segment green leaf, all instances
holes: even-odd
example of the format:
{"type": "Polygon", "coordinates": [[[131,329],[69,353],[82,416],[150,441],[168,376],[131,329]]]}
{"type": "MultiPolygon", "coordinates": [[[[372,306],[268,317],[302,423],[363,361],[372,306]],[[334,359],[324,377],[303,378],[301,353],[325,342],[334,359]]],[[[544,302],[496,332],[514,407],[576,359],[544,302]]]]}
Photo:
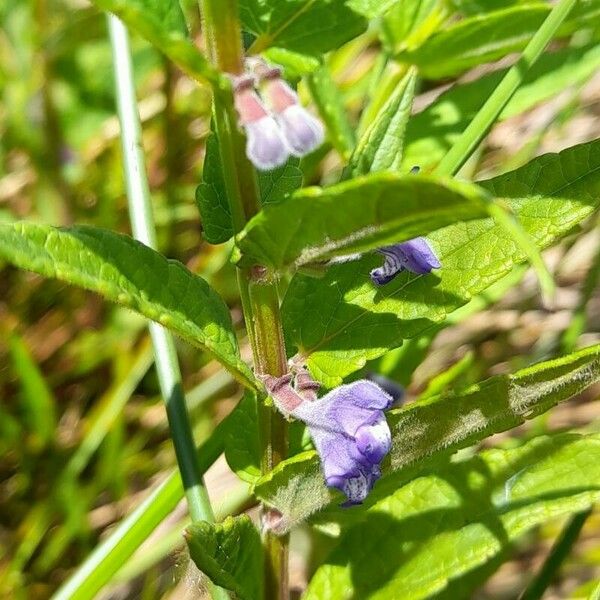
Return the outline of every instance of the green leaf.
{"type": "Polygon", "coordinates": [[[398,59],[417,65],[422,76],[434,79],[455,75],[476,65],[498,59],[510,53],[523,49],[550,12],[550,6],[544,2],[519,6],[471,17],[460,21],[431,37],[421,46],[411,51],[401,53],[398,59]]]}
{"type": "Polygon", "coordinates": [[[365,17],[372,18],[383,15],[386,12],[393,6],[397,4],[397,0],[348,0],[347,5],[356,12],[365,16],[365,17]]]}
{"type": "MultiPolygon", "coordinates": [[[[448,314],[466,303],[508,273],[516,265],[525,261],[525,255],[507,232],[489,218],[452,225],[427,236],[440,259],[442,268],[427,277],[404,273],[383,288],[375,288],[369,278],[369,271],[381,263],[380,257],[369,255],[355,262],[331,266],[320,281],[297,273],[287,290],[282,310],[290,354],[296,348],[300,356],[306,359],[313,375],[328,387],[339,385],[344,377],[363,367],[366,361],[383,355],[387,350],[401,345],[402,340],[420,336],[445,319],[448,314]]],[[[535,159],[520,169],[478,184],[499,198],[504,198],[538,248],[542,249],[554,243],[592,213],[600,203],[600,140],[570,148],[558,154],[549,154],[535,159]]]]}
{"type": "Polygon", "coordinates": [[[367,176],[326,188],[307,188],[274,206],[268,206],[251,220],[237,238],[241,264],[263,264],[280,270],[374,249],[387,243],[399,242],[421,235],[459,220],[473,219],[485,215],[489,201],[477,186],[440,177],[411,175],[400,176],[389,172],[367,176]]]}
{"type": "MultiPolygon", "coordinates": [[[[208,137],[206,143],[206,152],[203,169],[202,182],[196,189],[196,199],[202,220],[203,237],[211,244],[219,244],[228,241],[233,235],[233,226],[219,150],[218,136],[213,132],[208,137]]],[[[258,179],[262,205],[275,204],[286,198],[289,194],[302,186],[303,175],[299,167],[299,159],[293,157],[288,160],[286,164],[273,170],[259,172],[258,179]]]]}
{"type": "Polygon", "coordinates": [[[537,438],[519,448],[507,450],[489,450],[477,456],[425,473],[374,505],[360,522],[342,535],[337,548],[315,574],[305,595],[306,600],[358,598],[396,599],[399,589],[407,600],[429,598],[446,587],[449,582],[507,552],[512,542],[537,525],[590,507],[600,499],[600,436],[564,434],[537,438]]]}
{"type": "Polygon", "coordinates": [[[355,134],[346,112],[342,96],[333,79],[327,66],[323,65],[308,77],[307,82],[313,99],[319,111],[320,116],[326,126],[330,141],[343,158],[348,158],[355,146],[355,134]]]}
{"type": "Polygon", "coordinates": [[[410,69],[406,75],[399,83],[395,90],[360,140],[350,159],[348,166],[349,174],[353,177],[369,173],[388,170],[393,171],[399,171],[402,160],[405,132],[411,111],[414,97],[417,75],[415,69],[410,69]]]}
{"type": "Polygon", "coordinates": [[[249,50],[254,54],[274,46],[310,55],[320,55],[338,47],[362,33],[367,28],[365,19],[353,11],[341,0],[253,0],[240,0],[240,15],[244,29],[258,37],[249,50]]]}
{"type": "MultiPolygon", "coordinates": [[[[435,167],[454,143],[504,76],[507,70],[503,69],[486,75],[475,81],[455,86],[443,94],[431,105],[410,119],[408,124],[406,133],[404,166],[408,168],[417,164],[427,171],[435,167]]],[[[500,115],[499,122],[522,113],[540,103],[553,97],[561,91],[584,82],[600,68],[600,47],[596,44],[584,47],[570,48],[543,55],[530,70],[525,80],[500,115]]]]}
{"type": "Polygon", "coordinates": [[[204,280],[188,271],[181,263],[164,258],[161,254],[126,236],[109,231],[85,226],[69,228],[59,228],[22,222],[11,225],[0,223],[0,256],[18,267],[30,270],[44,276],[59,279],[98,293],[110,301],[117,302],[167,327],[191,343],[206,349],[242,382],[251,387],[256,384],[250,368],[241,360],[228,309],[220,297],[204,280]]]}
{"type": "Polygon", "coordinates": [[[388,12],[382,20],[381,37],[388,51],[394,54],[404,50],[411,50],[422,45],[430,36],[438,30],[448,15],[448,8],[445,0],[405,0],[394,5],[393,9],[388,12]]]}
{"type": "MultiPolygon", "coordinates": [[[[480,14],[460,20],[429,38],[420,46],[411,50],[398,54],[398,59],[418,66],[421,76],[434,79],[453,76],[477,65],[499,59],[513,52],[517,52],[523,49],[537,31],[551,10],[551,5],[545,2],[532,2],[512,6],[496,11],[480,14]]],[[[600,0],[580,0],[558,32],[558,37],[563,37],[595,23],[600,15],[600,0]]]]}
{"type": "Polygon", "coordinates": [[[263,551],[259,533],[247,515],[233,517],[229,516],[221,523],[196,522],[186,529],[185,534],[191,558],[199,569],[203,572],[217,585],[232,591],[242,600],[259,600],[263,597],[262,588],[262,573],[263,551]]]}
{"type": "Polygon", "coordinates": [[[22,394],[22,402],[29,427],[36,438],[36,446],[40,450],[54,439],[57,423],[55,407],[56,401],[52,392],[39,368],[22,338],[14,334],[9,337],[9,350],[15,371],[18,376],[22,394]]]}
{"type": "MultiPolygon", "coordinates": [[[[397,472],[405,478],[412,477],[429,460],[469,446],[493,434],[508,430],[574,396],[600,380],[600,344],[558,359],[537,364],[511,375],[498,375],[462,391],[426,399],[387,413],[393,441],[388,465],[383,468],[384,478],[377,484],[366,503],[367,507],[387,493],[396,480],[387,474],[397,472]]],[[[285,531],[331,502],[334,496],[325,486],[316,452],[305,452],[281,463],[270,473],[255,483],[255,494],[268,505],[282,513],[280,531],[285,531]]]]}
{"type": "Polygon", "coordinates": [[[527,4],[531,2],[531,0],[450,0],[453,7],[458,11],[466,15],[474,15],[498,10],[519,4],[527,4]]]}
{"type": "Polygon", "coordinates": [[[219,144],[217,135],[213,131],[206,140],[206,150],[202,175],[202,181],[196,190],[196,199],[201,216],[202,230],[204,238],[211,244],[224,243],[233,236],[233,226],[219,151],[219,144]]]}
{"type": "Polygon", "coordinates": [[[225,457],[230,468],[243,480],[252,484],[261,476],[261,454],[256,395],[248,390],[229,418],[225,442],[225,457]]]}
{"type": "Polygon", "coordinates": [[[298,158],[291,157],[284,165],[270,171],[259,171],[258,178],[261,201],[262,205],[276,204],[286,199],[292,193],[302,187],[303,179],[303,174],[299,167],[300,162],[298,158]]]}
{"type": "Polygon", "coordinates": [[[320,58],[286,50],[282,48],[270,48],[262,54],[269,62],[275,63],[283,68],[283,75],[286,80],[295,80],[311,73],[318,69],[322,63],[320,58]]]}
{"type": "Polygon", "coordinates": [[[93,4],[102,10],[114,13],[129,27],[136,31],[167,56],[180,68],[191,77],[200,81],[215,84],[221,84],[221,76],[210,64],[193,43],[189,39],[184,18],[177,0],[91,0],[93,4]]]}

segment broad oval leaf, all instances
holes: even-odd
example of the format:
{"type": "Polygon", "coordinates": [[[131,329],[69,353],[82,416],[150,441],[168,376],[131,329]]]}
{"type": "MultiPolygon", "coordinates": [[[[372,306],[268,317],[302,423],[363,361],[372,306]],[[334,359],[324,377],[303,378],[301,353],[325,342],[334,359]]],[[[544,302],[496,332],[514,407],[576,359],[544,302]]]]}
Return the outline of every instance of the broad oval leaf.
{"type": "Polygon", "coordinates": [[[367,176],[326,188],[307,188],[275,206],[267,207],[251,220],[237,238],[238,260],[241,264],[262,264],[280,270],[374,249],[383,245],[403,241],[424,234],[459,220],[475,219],[487,213],[488,196],[477,186],[441,177],[382,173],[367,176]]]}
{"type": "Polygon", "coordinates": [[[444,590],[449,582],[507,552],[514,541],[535,526],[564,515],[584,510],[600,500],[600,435],[562,434],[537,438],[518,448],[486,451],[476,457],[433,469],[383,498],[366,513],[363,520],[343,534],[336,549],[315,574],[304,597],[308,600],[322,599],[341,600],[349,597],[365,599],[395,600],[402,589],[402,599],[413,600],[429,598],[444,590]]]}
{"type": "Polygon", "coordinates": [[[18,267],[67,282],[101,294],[107,299],[123,305],[167,327],[191,343],[206,349],[229,370],[236,378],[249,387],[255,387],[255,380],[250,369],[241,359],[228,308],[220,297],[204,280],[188,271],[182,264],[165,258],[157,252],[125,235],[87,226],[59,228],[22,222],[14,224],[0,224],[0,256],[18,267]]]}
{"type": "MultiPolygon", "coordinates": [[[[369,279],[369,271],[382,262],[378,256],[366,256],[359,261],[331,266],[320,280],[296,273],[287,291],[282,310],[290,355],[296,350],[307,362],[314,376],[329,387],[339,385],[344,377],[363,367],[366,362],[401,344],[403,340],[421,335],[509,272],[516,265],[525,261],[525,255],[507,232],[489,218],[452,225],[428,235],[443,267],[427,277],[404,273],[383,288],[376,288],[369,279]]],[[[557,154],[549,154],[535,159],[523,167],[480,184],[498,198],[504,198],[539,249],[552,245],[600,206],[600,140],[574,147],[557,154]]]]}
{"type": "Polygon", "coordinates": [[[289,50],[310,55],[320,55],[336,48],[357,36],[365,30],[367,24],[365,19],[350,9],[344,0],[239,0],[240,15],[244,29],[258,37],[249,50],[255,53],[261,52],[271,47],[279,47],[289,50]]]}
{"type": "Polygon", "coordinates": [[[234,592],[237,599],[244,600],[259,600],[263,599],[262,584],[263,550],[259,533],[249,517],[245,515],[226,518],[222,523],[212,524],[204,521],[196,522],[186,529],[185,535],[191,557],[197,567],[209,577],[215,584],[234,592]]]}
{"type": "Polygon", "coordinates": [[[214,84],[222,84],[222,77],[210,64],[189,38],[184,18],[178,0],[162,0],[158,2],[154,0],[90,0],[100,9],[113,13],[123,20],[126,25],[139,33],[169,58],[188,75],[197,80],[214,84]]]}
{"type": "MultiPolygon", "coordinates": [[[[377,484],[366,502],[367,508],[390,487],[386,482],[390,473],[397,472],[407,479],[416,474],[428,460],[469,446],[493,434],[508,430],[574,396],[600,380],[600,344],[558,359],[540,363],[511,375],[498,375],[462,391],[429,398],[387,413],[393,440],[389,463],[384,468],[384,478],[377,484]]],[[[331,502],[335,496],[325,486],[318,458],[313,450],[298,455],[281,463],[270,473],[257,482],[254,493],[266,503],[282,513],[278,531],[284,532],[331,502]]]]}

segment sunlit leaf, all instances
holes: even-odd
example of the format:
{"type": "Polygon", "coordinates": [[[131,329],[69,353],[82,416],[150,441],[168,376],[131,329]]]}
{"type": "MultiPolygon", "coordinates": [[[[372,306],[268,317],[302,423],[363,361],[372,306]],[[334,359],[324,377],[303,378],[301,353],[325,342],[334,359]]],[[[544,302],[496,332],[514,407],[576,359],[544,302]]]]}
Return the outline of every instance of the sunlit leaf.
{"type": "MultiPolygon", "coordinates": [[[[362,522],[349,529],[341,538],[337,549],[316,572],[304,597],[310,600],[326,597],[332,600],[354,597],[396,600],[401,589],[403,598],[414,600],[428,598],[443,590],[449,582],[507,552],[513,542],[535,526],[567,514],[589,508],[600,499],[600,436],[564,434],[537,438],[519,448],[507,450],[489,450],[476,457],[427,472],[374,505],[364,516],[362,522]]],[[[459,597],[470,597],[469,590],[463,589],[459,597]]]]}
{"type": "Polygon", "coordinates": [[[237,238],[237,246],[241,255],[240,262],[246,264],[259,263],[282,269],[325,260],[358,252],[363,252],[390,243],[403,241],[429,232],[459,220],[474,219],[486,214],[489,200],[477,186],[443,178],[383,173],[366,176],[326,188],[310,188],[300,191],[277,205],[267,207],[251,220],[237,238]]]}
{"type": "MultiPolygon", "coordinates": [[[[413,403],[387,414],[393,440],[389,464],[384,466],[384,478],[377,484],[366,502],[367,507],[385,496],[398,481],[391,476],[392,485],[388,481],[388,473],[395,472],[405,478],[412,478],[429,460],[471,445],[493,434],[510,429],[548,410],[560,402],[567,400],[600,380],[600,346],[594,346],[562,358],[537,364],[511,375],[499,375],[459,392],[449,393],[413,403]]],[[[256,483],[255,493],[268,504],[282,513],[280,530],[285,531],[332,501],[335,497],[325,486],[318,459],[314,452],[306,452],[285,461],[256,483]]]]}
{"type": "MultiPolygon", "coordinates": [[[[290,354],[296,352],[306,359],[313,374],[328,386],[338,385],[344,377],[361,368],[366,362],[401,344],[402,340],[419,336],[445,319],[448,314],[466,303],[525,260],[525,255],[508,234],[489,218],[449,226],[430,234],[428,238],[440,258],[443,267],[427,277],[404,273],[383,288],[375,288],[369,278],[369,271],[381,263],[380,257],[372,255],[355,262],[331,266],[322,280],[298,274],[294,277],[284,298],[283,313],[290,354]]],[[[600,203],[600,142],[596,141],[537,158],[524,167],[479,184],[498,198],[504,198],[536,245],[542,249],[554,243],[592,213],[600,203]]]]}

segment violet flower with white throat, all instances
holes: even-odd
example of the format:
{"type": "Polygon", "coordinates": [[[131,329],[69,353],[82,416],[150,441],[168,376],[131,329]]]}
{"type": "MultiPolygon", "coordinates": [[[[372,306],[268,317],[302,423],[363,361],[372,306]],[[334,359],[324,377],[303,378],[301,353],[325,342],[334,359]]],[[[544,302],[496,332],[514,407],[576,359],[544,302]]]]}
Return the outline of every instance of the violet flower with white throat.
{"type": "Polygon", "coordinates": [[[376,285],[381,286],[386,284],[393,280],[398,274],[405,270],[413,273],[422,275],[430,273],[433,269],[437,269],[441,267],[441,263],[433,250],[425,238],[419,237],[403,243],[382,247],[376,251],[384,256],[384,262],[382,266],[371,271],[370,275],[372,280],[376,285]]]}
{"type": "Polygon", "coordinates": [[[393,398],[372,381],[362,380],[337,387],[321,398],[316,399],[318,384],[311,379],[307,371],[302,371],[296,375],[295,387],[292,387],[292,373],[279,378],[267,376],[262,378],[277,407],[283,414],[303,421],[307,425],[312,441],[320,458],[326,486],[341,490],[347,497],[346,506],[362,503],[381,474],[379,465],[391,448],[391,433],[383,412],[392,405],[393,398]]]}
{"type": "Polygon", "coordinates": [[[239,123],[244,129],[247,137],[246,152],[248,159],[260,170],[267,171],[283,165],[289,157],[289,151],[276,121],[268,112],[254,89],[254,78],[250,76],[242,76],[234,79],[234,102],[239,118],[239,123]]]}
{"type": "Polygon", "coordinates": [[[324,129],[320,121],[312,115],[300,104],[298,96],[282,78],[280,69],[271,67],[260,61],[250,63],[260,80],[262,93],[274,114],[290,152],[295,156],[302,157],[318,148],[324,141],[324,129]]]}

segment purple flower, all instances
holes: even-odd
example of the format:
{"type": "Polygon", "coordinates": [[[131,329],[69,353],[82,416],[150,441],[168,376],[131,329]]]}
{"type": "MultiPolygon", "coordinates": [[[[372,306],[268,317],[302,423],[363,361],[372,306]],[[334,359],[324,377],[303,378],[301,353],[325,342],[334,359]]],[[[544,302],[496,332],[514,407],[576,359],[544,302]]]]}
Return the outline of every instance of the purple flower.
{"type": "Polygon", "coordinates": [[[247,140],[246,153],[251,162],[260,170],[266,171],[271,170],[284,164],[288,160],[289,152],[282,138],[280,130],[274,119],[270,116],[266,116],[261,119],[246,124],[245,129],[247,140]]]}
{"type": "Polygon", "coordinates": [[[234,93],[235,106],[240,119],[240,125],[244,128],[247,138],[246,153],[251,162],[260,170],[270,170],[282,165],[287,161],[290,152],[282,136],[279,126],[275,120],[267,111],[259,97],[252,87],[253,78],[240,78],[234,93]]]}
{"type": "Polygon", "coordinates": [[[315,150],[323,143],[324,137],[324,131],[321,123],[300,105],[294,105],[287,108],[276,117],[281,129],[282,134],[291,152],[294,156],[301,157],[315,150]]]}
{"type": "Polygon", "coordinates": [[[301,157],[313,151],[323,143],[324,137],[324,130],[322,124],[305,109],[301,106],[297,95],[284,80],[277,75],[277,70],[269,70],[263,84],[264,94],[274,113],[284,139],[290,151],[294,156],[301,157]]]}
{"type": "Polygon", "coordinates": [[[361,504],[380,475],[380,463],[390,450],[391,444],[390,430],[383,412],[392,405],[393,399],[373,382],[362,380],[336,388],[318,400],[301,402],[288,413],[305,422],[322,463],[322,467],[327,485],[338,489],[344,493],[348,500],[345,505],[361,504]]]}
{"type": "Polygon", "coordinates": [[[425,274],[429,273],[434,269],[438,269],[441,265],[439,260],[425,238],[419,237],[412,240],[402,243],[380,248],[376,251],[384,255],[385,258],[382,266],[371,271],[370,275],[373,282],[377,285],[381,286],[387,284],[397,276],[402,270],[407,270],[417,274],[425,274]]]}

